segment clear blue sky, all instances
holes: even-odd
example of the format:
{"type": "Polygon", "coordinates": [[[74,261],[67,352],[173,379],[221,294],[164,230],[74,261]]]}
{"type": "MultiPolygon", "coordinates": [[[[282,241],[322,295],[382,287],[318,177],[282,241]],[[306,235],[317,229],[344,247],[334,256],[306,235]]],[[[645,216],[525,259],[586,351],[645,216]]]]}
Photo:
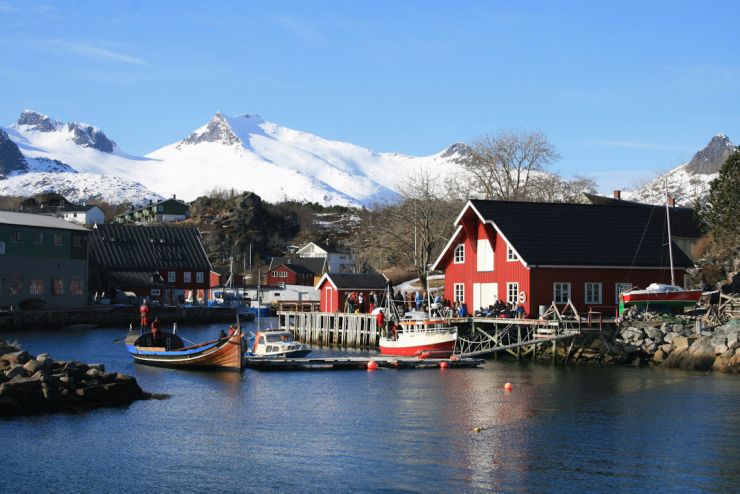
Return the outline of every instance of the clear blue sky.
{"type": "Polygon", "coordinates": [[[485,1],[252,2],[78,1],[0,0],[0,124],[12,124],[21,110],[29,107],[64,121],[82,121],[98,125],[127,152],[141,155],[183,138],[219,110],[229,115],[254,113],[279,124],[383,151],[422,155],[438,152],[449,144],[499,129],[541,129],[563,155],[555,169],[568,176],[579,174],[594,177],[603,191],[633,185],[636,179],[679,165],[721,131],[740,144],[740,2],[650,1],[567,2],[485,1]]]}

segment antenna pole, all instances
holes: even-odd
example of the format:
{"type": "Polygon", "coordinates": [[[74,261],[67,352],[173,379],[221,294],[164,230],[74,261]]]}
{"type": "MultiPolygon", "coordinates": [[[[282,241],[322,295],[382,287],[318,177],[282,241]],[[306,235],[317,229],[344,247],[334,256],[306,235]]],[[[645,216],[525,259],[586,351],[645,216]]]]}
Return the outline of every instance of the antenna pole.
{"type": "MultiPolygon", "coordinates": [[[[667,197],[665,205],[666,209],[666,216],[668,236],[668,240],[669,254],[670,264],[671,284],[675,286],[676,285],[675,280],[672,249],[671,230],[670,217],[669,198],[667,197]]],[[[666,186],[666,193],[667,191],[667,184],[666,186]]]]}

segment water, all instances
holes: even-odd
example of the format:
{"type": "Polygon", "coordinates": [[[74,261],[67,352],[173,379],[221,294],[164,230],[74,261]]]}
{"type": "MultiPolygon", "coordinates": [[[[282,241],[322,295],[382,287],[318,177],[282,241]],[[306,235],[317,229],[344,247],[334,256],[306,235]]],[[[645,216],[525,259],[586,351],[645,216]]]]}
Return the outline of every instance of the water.
{"type": "MultiPolygon", "coordinates": [[[[146,391],[171,394],[171,399],[136,402],[128,407],[3,420],[0,429],[6,453],[0,461],[4,492],[22,493],[53,492],[437,492],[734,492],[740,480],[740,380],[739,376],[705,375],[672,370],[614,368],[570,368],[489,361],[484,369],[406,370],[243,373],[181,371],[134,365],[123,346],[110,341],[123,334],[118,328],[71,332],[0,333],[1,338],[18,340],[31,354],[50,352],[54,358],[105,363],[107,370],[133,374],[146,391]],[[505,382],[515,385],[512,393],[502,391],[505,382]]],[[[221,325],[179,330],[186,338],[199,342],[217,335],[221,325]]]]}

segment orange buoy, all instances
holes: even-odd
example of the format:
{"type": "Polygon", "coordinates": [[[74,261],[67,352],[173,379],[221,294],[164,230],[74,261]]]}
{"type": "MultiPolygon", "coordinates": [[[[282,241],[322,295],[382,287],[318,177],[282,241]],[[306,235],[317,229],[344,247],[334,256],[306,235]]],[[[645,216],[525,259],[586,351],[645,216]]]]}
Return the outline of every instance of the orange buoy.
{"type": "Polygon", "coordinates": [[[378,364],[374,360],[370,360],[367,364],[367,369],[370,371],[374,371],[378,369],[378,364]]]}
{"type": "Polygon", "coordinates": [[[439,365],[441,369],[447,369],[449,364],[445,361],[441,361],[439,365]]]}
{"type": "Polygon", "coordinates": [[[512,391],[513,389],[513,388],[512,384],[507,382],[506,384],[505,382],[504,389],[506,391],[512,391]]]}

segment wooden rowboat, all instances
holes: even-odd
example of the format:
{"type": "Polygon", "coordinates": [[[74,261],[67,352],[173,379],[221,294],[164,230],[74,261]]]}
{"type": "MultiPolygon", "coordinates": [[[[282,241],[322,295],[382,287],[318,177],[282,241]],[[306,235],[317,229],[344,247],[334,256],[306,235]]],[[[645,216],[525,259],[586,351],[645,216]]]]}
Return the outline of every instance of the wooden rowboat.
{"type": "Polygon", "coordinates": [[[181,338],[176,334],[158,330],[156,340],[150,331],[143,334],[131,333],[125,339],[126,348],[137,363],[177,368],[200,369],[242,370],[244,349],[241,329],[236,329],[234,333],[225,337],[190,346],[185,346],[181,338]]]}

